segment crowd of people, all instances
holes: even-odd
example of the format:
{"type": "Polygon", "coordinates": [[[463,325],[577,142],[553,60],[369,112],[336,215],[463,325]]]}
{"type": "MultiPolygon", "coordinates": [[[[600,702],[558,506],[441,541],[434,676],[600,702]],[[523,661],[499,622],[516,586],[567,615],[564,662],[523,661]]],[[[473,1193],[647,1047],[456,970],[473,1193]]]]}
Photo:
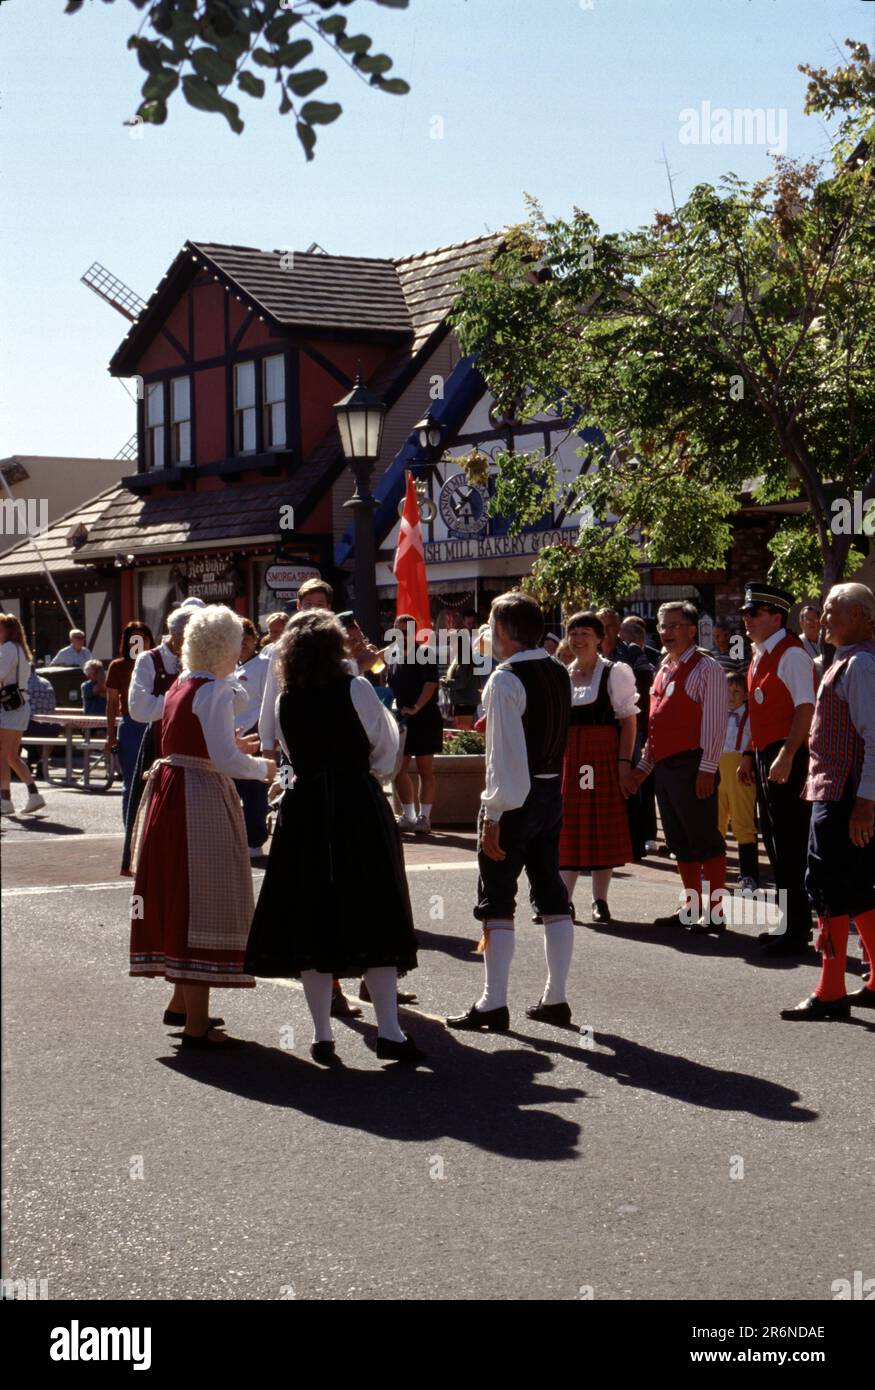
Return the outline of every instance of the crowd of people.
{"type": "MultiPolygon", "coordinates": [[[[492,672],[484,687],[468,646],[443,677],[458,727],[484,730],[485,780],[478,820],[478,889],[474,917],[481,922],[485,985],[476,1002],[448,1027],[506,1032],[518,884],[526,870],[531,912],[543,929],[548,978],[529,1019],[570,1026],[567,986],[576,920],[573,899],[581,874],[590,877],[592,926],[609,923],[612,872],[657,850],[657,818],[681,882],[678,911],[655,919],[655,929],[718,936],[728,929],[726,839],[730,826],[739,848],[739,890],[752,896],[759,886],[758,833],[762,834],[782,914],[781,931],[761,932],[761,950],[768,957],[801,957],[808,953],[815,912],[823,969],[814,993],[781,1015],[794,1020],[839,1018],[875,1002],[875,598],[863,584],[838,584],[820,609],[805,606],[800,637],[786,629],[794,596],[772,585],[748,584],[740,613],[751,651],[726,624],[716,624],[711,651],[698,645],[698,612],[687,600],[668,601],[659,609],[656,646],[641,618],[604,609],[571,614],[562,633],[544,631],[543,615],[531,596],[513,591],[494,600],[489,620],[492,672]],[[845,967],[851,921],[862,940],[867,970],[861,990],[845,992],[845,967]]],[[[350,613],[333,614],[331,586],[317,578],[300,587],[295,614],[270,614],[266,634],[226,607],[191,597],[170,612],[159,643],[143,622],[129,622],[107,673],[85,657],[89,699],[106,700],[107,736],[123,767],[124,873],[132,875],[131,973],[165,977],[174,987],[164,1021],[181,1025],[186,1049],[233,1045],[209,1010],[210,987],[253,987],[256,975],[301,979],[314,1026],[312,1057],[324,1065],[336,1064],[331,1017],[358,1012],[339,983],[352,976],[377,1013],[379,1057],[417,1062],[424,1054],[399,1025],[399,978],[416,967],[416,943],[403,860],[401,832],[429,833],[435,789],[433,760],[443,743],[439,671],[412,619],[400,614],[395,627],[409,635],[382,649],[370,642],[350,613]],[[258,905],[253,902],[251,864],[266,861],[258,905]],[[393,781],[402,811],[394,817],[382,785],[393,781]],[[348,885],[368,885],[349,911],[348,885]],[[420,785],[417,809],[410,774],[415,762],[420,785]]],[[[27,687],[31,656],[18,619],[0,614],[0,779],[5,812],[12,770],[40,797],[17,751],[29,711],[11,696],[27,687]]],[[[479,621],[472,611],[461,622],[473,636],[479,621]]]]}

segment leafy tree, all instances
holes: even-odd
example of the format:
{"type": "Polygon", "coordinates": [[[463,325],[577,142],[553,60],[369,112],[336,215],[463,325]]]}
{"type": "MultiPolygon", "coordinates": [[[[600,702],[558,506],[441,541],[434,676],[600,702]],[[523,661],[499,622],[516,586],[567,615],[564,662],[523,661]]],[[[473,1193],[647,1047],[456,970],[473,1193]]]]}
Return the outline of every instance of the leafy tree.
{"type": "MultiPolygon", "coordinates": [[[[804,593],[828,587],[863,560],[852,535],[834,525],[836,498],[875,498],[875,219],[871,133],[875,119],[875,68],[864,45],[847,40],[852,62],[831,74],[808,68],[807,109],[840,118],[834,166],[825,177],[818,164],[775,157],[774,174],[750,186],[730,172],[716,186],[699,184],[682,206],[655,215],[653,225],[622,233],[603,233],[584,210],[550,221],[531,198],[526,222],[511,230],[489,266],[466,274],[454,318],[464,352],[473,352],[500,409],[529,417],[553,405],[580,409],[579,427],[599,427],[608,441],[603,458],[583,478],[569,507],[590,506],[599,525],[584,528],[572,560],[543,550],[533,569],[534,586],[561,578],[596,598],[623,596],[636,561],[708,568],[723,565],[731,538],[728,518],[747,489],[762,502],[804,497],[809,511],[783,524],[772,542],[772,577],[804,593]],[[600,531],[610,524],[610,547],[600,531]]],[[[516,530],[540,513],[555,481],[550,462],[501,458],[493,507],[516,530]]]]}
{"type": "MultiPolygon", "coordinates": [[[[318,126],[333,122],[342,112],[341,104],[315,99],[311,95],[328,82],[327,72],[309,63],[316,44],[325,43],[363,80],[384,93],[406,94],[410,86],[401,78],[388,75],[394,61],[385,54],[373,52],[369,35],[348,33],[346,15],[328,12],[349,7],[356,0],[130,0],[136,9],[145,11],[139,29],[127,40],[147,75],[136,115],[147,123],[162,124],[167,120],[169,99],[180,86],[185,100],[198,110],[222,114],[236,134],[244,129],[238,106],[226,93],[232,85],[251,98],[263,99],[271,71],[279,90],[279,112],[293,115],[297,134],[308,160],[312,160],[318,126]]],[[[372,0],[376,5],[405,10],[410,0],[372,0]]],[[[86,0],[67,0],[65,14],[75,14],[83,8],[86,0]]]]}

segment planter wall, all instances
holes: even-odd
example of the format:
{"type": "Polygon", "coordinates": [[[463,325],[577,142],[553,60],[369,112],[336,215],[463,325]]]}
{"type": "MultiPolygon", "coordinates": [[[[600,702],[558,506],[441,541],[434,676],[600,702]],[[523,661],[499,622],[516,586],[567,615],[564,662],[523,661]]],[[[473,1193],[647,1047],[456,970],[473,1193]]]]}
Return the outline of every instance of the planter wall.
{"type": "MultiPolygon", "coordinates": [[[[431,825],[445,827],[455,826],[474,829],[485,779],[485,756],[481,754],[468,755],[436,755],[434,759],[436,782],[435,802],[431,818],[431,825]]],[[[414,763],[410,770],[418,804],[419,782],[414,763]]],[[[397,814],[401,812],[401,804],[393,787],[393,803],[397,814]]]]}

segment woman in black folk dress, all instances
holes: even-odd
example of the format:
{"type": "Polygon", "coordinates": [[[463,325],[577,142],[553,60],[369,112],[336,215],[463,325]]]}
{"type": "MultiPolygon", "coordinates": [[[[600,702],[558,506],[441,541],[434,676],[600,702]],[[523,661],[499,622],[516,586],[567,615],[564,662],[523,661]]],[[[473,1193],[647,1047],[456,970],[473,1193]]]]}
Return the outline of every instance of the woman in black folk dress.
{"type": "Polygon", "coordinates": [[[276,704],[280,741],[293,769],[294,782],[283,794],[247,949],[246,971],[261,977],[300,978],[314,1025],[313,1058],[326,1066],[336,1061],[330,1013],[333,977],[364,976],[378,1018],[377,1056],[386,1060],[419,1061],[424,1055],[401,1029],[397,1017],[397,974],[416,968],[416,944],[399,833],[379,780],[393,773],[400,743],[396,724],[366,679],[350,676],[344,669],[344,631],[333,614],[319,609],[295,613],[275,651],[282,692],[276,704]]]}

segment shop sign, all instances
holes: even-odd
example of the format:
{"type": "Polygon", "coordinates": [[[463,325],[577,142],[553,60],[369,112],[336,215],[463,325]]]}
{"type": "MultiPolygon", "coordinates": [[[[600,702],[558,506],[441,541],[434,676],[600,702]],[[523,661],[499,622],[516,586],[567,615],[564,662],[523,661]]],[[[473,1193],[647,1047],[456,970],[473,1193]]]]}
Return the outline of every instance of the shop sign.
{"type": "Polygon", "coordinates": [[[187,595],[208,600],[223,600],[232,599],[237,595],[238,577],[233,561],[229,555],[205,554],[188,558],[185,565],[187,595]]]}
{"type": "Polygon", "coordinates": [[[577,544],[580,532],[580,526],[533,532],[512,536],[459,539],[424,543],[426,565],[442,564],[468,560],[475,561],[485,559],[532,555],[536,555],[542,548],[560,544],[577,544]]]}
{"type": "Polygon", "coordinates": [[[488,525],[486,493],[482,488],[469,482],[464,472],[460,472],[447,479],[439,492],[438,507],[441,517],[449,532],[454,536],[463,538],[482,535],[488,525]]]}
{"type": "Polygon", "coordinates": [[[321,577],[319,570],[310,565],[280,563],[276,563],[269,566],[265,573],[265,583],[271,589],[292,596],[296,593],[301,584],[310,579],[321,577]]]}

